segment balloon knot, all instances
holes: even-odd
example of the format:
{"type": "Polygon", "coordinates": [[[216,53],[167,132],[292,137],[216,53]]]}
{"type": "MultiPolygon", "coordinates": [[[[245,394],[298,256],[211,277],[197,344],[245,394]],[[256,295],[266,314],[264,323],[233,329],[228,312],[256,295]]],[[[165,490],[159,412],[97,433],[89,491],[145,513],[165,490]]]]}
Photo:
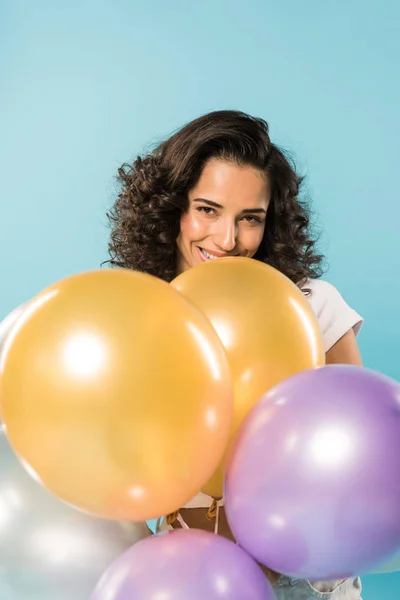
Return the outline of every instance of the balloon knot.
{"type": "Polygon", "coordinates": [[[207,513],[207,518],[211,521],[215,521],[217,516],[218,504],[218,502],[223,498],[213,498],[213,500],[207,513]]]}
{"type": "Polygon", "coordinates": [[[178,519],[179,511],[176,511],[171,513],[166,516],[166,523],[169,525],[171,525],[178,519]]]}

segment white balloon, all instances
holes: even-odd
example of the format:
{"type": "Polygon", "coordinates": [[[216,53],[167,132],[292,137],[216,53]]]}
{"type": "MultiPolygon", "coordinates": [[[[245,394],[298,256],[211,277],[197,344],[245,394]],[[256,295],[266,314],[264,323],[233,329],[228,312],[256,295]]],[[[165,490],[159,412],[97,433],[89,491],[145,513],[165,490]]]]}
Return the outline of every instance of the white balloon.
{"type": "Polygon", "coordinates": [[[93,517],[71,507],[49,492],[30,476],[12,450],[2,427],[0,428],[0,600],[80,600],[88,600],[98,580],[113,560],[135,543],[151,534],[145,523],[121,523],[93,517]]]}

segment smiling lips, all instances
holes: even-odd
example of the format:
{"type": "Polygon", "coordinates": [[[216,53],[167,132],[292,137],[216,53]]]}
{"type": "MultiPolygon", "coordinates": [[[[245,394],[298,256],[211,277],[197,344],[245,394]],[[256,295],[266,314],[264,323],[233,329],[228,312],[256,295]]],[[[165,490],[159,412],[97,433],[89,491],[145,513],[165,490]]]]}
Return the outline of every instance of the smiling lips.
{"type": "Polygon", "coordinates": [[[225,257],[240,256],[239,254],[233,255],[229,255],[229,254],[206,250],[200,247],[198,247],[200,256],[203,261],[212,260],[216,260],[214,259],[225,257]]]}

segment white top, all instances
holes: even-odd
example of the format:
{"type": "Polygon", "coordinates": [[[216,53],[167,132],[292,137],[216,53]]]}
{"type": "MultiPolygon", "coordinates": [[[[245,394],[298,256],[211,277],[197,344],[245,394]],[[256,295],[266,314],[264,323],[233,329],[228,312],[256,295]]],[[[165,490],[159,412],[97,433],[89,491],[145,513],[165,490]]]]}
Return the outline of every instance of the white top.
{"type": "Polygon", "coordinates": [[[320,280],[309,280],[304,287],[311,290],[310,294],[306,296],[317,318],[322,333],[325,353],[348,331],[352,329],[357,337],[363,323],[363,318],[353,309],[348,305],[335,287],[326,281],[320,280]]]}
{"type": "MultiPolygon", "coordinates": [[[[309,302],[317,318],[322,334],[325,353],[348,331],[352,329],[357,337],[363,323],[363,318],[353,309],[348,305],[335,287],[331,284],[325,281],[319,279],[317,280],[308,280],[303,287],[311,290],[309,294],[305,296],[309,302]]],[[[202,493],[199,493],[183,507],[188,508],[210,507],[213,498],[202,493]]],[[[220,504],[223,505],[223,499],[220,504]]]]}

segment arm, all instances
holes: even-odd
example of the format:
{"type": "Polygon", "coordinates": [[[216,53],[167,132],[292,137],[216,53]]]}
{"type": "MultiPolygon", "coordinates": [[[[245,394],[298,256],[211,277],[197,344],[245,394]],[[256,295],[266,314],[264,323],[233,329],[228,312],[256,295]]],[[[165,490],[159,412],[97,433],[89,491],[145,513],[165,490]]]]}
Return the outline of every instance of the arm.
{"type": "Polygon", "coordinates": [[[346,364],[362,366],[362,360],[353,329],[350,329],[326,352],[326,364],[346,364]]]}

